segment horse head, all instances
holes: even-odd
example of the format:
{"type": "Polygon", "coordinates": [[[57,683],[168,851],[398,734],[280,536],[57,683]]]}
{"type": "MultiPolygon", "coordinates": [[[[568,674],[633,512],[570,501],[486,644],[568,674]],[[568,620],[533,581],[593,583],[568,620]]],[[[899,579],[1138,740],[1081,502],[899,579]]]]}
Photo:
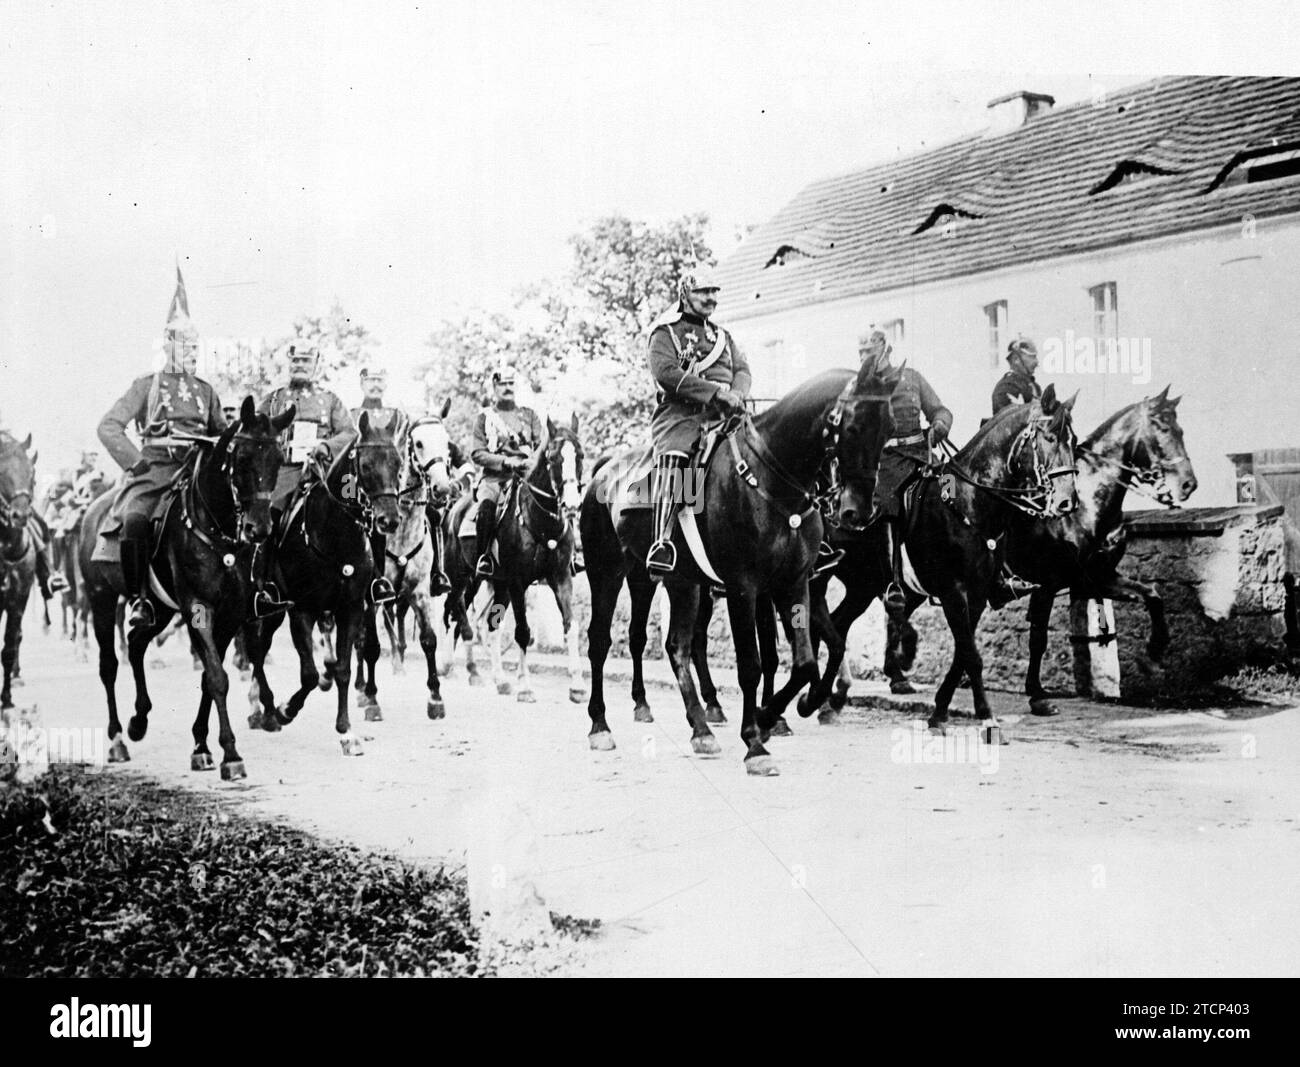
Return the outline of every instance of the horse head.
{"type": "Polygon", "coordinates": [[[837,455],[839,470],[838,519],[842,526],[860,528],[872,519],[874,508],[873,502],[882,452],[894,429],[891,404],[892,393],[902,377],[903,366],[888,368],[883,374],[864,363],[853,382],[851,390],[842,394],[828,414],[826,434],[832,433],[838,425],[837,455]]]}
{"type": "Polygon", "coordinates": [[[28,453],[32,440],[30,433],[24,441],[20,442],[6,434],[0,433],[0,525],[12,529],[23,529],[30,516],[35,483],[35,458],[28,453]]]}
{"type": "Polygon", "coordinates": [[[252,396],[247,396],[241,406],[238,419],[226,429],[218,440],[216,454],[221,457],[221,468],[228,480],[236,513],[236,536],[240,541],[258,543],[269,537],[272,528],[271,501],[282,459],[279,437],[294,419],[297,410],[293,405],[275,418],[256,412],[252,396]]]}
{"type": "Polygon", "coordinates": [[[547,419],[547,440],[544,447],[544,461],[559,508],[563,513],[571,516],[577,513],[582,498],[583,450],[578,436],[579,422],[575,412],[568,425],[547,419]]]}
{"type": "Polygon", "coordinates": [[[428,488],[435,505],[444,506],[453,488],[452,459],[452,444],[445,422],[451,403],[448,396],[437,416],[428,415],[416,420],[407,432],[406,457],[408,466],[428,488]]]}
{"type": "Polygon", "coordinates": [[[1168,398],[1169,385],[1157,396],[1144,399],[1140,406],[1144,416],[1132,457],[1132,465],[1148,472],[1153,494],[1160,503],[1171,506],[1184,502],[1197,488],[1198,482],[1184,444],[1182,429],[1177,421],[1176,409],[1182,397],[1168,398]]]}
{"type": "Polygon", "coordinates": [[[357,488],[373,512],[375,529],[386,535],[395,532],[399,524],[398,499],[401,460],[392,429],[376,425],[369,418],[368,413],[363,411],[358,424],[360,435],[352,447],[357,488]]]}
{"type": "Polygon", "coordinates": [[[1078,393],[1062,403],[1056,396],[1055,385],[1050,383],[1039,399],[1024,406],[1026,417],[1024,425],[1013,442],[1007,456],[1007,467],[1015,487],[1029,489],[1029,505],[1045,515],[1064,515],[1073,511],[1077,502],[1075,484],[1076,469],[1074,460],[1076,441],[1072,423],[1072,412],[1078,393]]]}

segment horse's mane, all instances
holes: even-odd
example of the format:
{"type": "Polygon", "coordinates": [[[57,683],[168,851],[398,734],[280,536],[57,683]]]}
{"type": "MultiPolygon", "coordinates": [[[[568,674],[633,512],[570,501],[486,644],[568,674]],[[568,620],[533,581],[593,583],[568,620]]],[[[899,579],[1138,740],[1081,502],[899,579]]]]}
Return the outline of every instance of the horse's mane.
{"type": "Polygon", "coordinates": [[[1097,441],[1110,432],[1114,425],[1135,408],[1146,402],[1146,397],[1122,408],[1115,412],[1106,419],[1084,440],[1078,443],[1080,448],[1091,448],[1097,441]]]}
{"type": "Polygon", "coordinates": [[[823,409],[841,393],[848,382],[855,379],[858,372],[843,368],[838,368],[821,372],[784,395],[769,409],[756,415],[753,420],[755,428],[761,431],[771,424],[792,419],[811,419],[823,409]]]}
{"type": "Polygon", "coordinates": [[[1031,403],[1012,405],[1003,408],[982,424],[973,436],[956,454],[957,459],[968,459],[978,449],[984,446],[987,439],[995,433],[1000,433],[1005,429],[1004,424],[1008,424],[1022,415],[1027,422],[1030,407],[1035,406],[1031,403]]]}

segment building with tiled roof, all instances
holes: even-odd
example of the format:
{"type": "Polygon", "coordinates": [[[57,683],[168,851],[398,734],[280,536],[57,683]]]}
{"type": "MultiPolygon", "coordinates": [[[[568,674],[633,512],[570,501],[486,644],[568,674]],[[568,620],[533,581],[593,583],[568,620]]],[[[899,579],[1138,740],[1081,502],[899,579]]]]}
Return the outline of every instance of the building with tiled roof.
{"type": "Polygon", "coordinates": [[[1037,340],[1043,361],[1038,378],[1080,395],[1076,421],[1085,431],[1118,408],[1171,383],[1186,397],[1179,412],[1202,485],[1195,504],[1229,503],[1236,483],[1225,453],[1300,444],[1300,393],[1292,374],[1300,338],[1300,78],[1165,78],[1060,109],[1047,94],[1015,92],[990,104],[991,130],[931,150],[811,184],[742,243],[718,268],[723,290],[718,316],[747,348],[759,393],[775,396],[827,366],[855,366],[858,337],[873,326],[883,327],[957,414],[957,437],[968,435],[986,414],[1009,338],[1022,333],[1037,340]]]}

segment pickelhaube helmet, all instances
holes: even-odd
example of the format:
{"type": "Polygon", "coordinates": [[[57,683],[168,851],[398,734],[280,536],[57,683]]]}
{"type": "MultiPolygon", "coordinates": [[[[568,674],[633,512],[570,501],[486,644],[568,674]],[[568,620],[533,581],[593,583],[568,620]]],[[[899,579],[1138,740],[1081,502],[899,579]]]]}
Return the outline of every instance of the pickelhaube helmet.
{"type": "Polygon", "coordinates": [[[679,295],[684,296],[690,292],[722,289],[715,269],[705,264],[698,264],[684,272],[680,278],[678,284],[679,295]]]}
{"type": "Polygon", "coordinates": [[[1008,360],[1014,356],[1023,355],[1031,355],[1036,357],[1038,354],[1036,346],[1032,340],[1022,336],[1018,336],[1010,342],[1008,346],[1007,357],[1008,360]]]}
{"type": "Polygon", "coordinates": [[[367,378],[376,378],[387,382],[388,374],[387,367],[382,363],[372,359],[361,365],[359,373],[359,378],[363,384],[367,378]]]}
{"type": "Polygon", "coordinates": [[[513,384],[515,380],[515,369],[513,365],[506,363],[502,363],[495,368],[491,376],[491,380],[494,385],[503,382],[513,384]]]}

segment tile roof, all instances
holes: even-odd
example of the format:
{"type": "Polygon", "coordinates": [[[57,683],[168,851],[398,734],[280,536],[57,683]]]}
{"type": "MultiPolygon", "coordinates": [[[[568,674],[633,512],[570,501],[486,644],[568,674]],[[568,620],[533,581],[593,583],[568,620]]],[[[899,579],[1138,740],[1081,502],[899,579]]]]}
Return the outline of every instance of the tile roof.
{"type": "Polygon", "coordinates": [[[1005,134],[977,134],[932,150],[810,184],[718,266],[723,289],[718,314],[723,322],[846,297],[888,290],[1239,221],[1246,212],[1260,218],[1300,210],[1300,179],[1224,184],[1240,164],[1270,150],[1300,146],[1300,78],[1180,77],[1160,79],[1115,94],[1100,104],[1085,102],[1050,111],[1005,134]]]}

